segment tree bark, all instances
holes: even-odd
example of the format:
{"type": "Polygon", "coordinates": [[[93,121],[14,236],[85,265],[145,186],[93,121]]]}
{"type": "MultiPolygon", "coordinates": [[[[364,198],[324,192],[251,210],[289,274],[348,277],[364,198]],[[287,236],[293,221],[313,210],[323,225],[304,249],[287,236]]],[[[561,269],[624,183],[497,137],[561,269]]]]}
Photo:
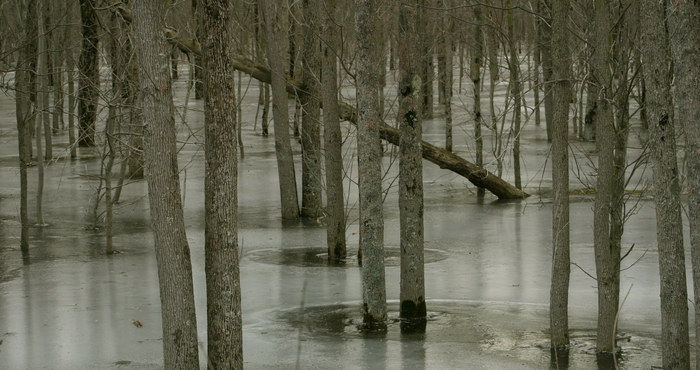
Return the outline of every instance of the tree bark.
{"type": "Polygon", "coordinates": [[[649,135],[653,173],[654,196],[656,205],[657,235],[661,289],[661,340],[663,367],[667,369],[689,369],[688,312],[680,196],[679,171],[677,166],[675,136],[673,117],[674,109],[671,93],[671,60],[669,42],[665,21],[666,15],[663,3],[653,0],[642,0],[640,13],[641,49],[644,60],[644,76],[648,93],[646,103],[649,122],[649,135]]]}
{"type": "Polygon", "coordinates": [[[27,173],[28,166],[31,161],[31,153],[29,149],[31,146],[31,137],[29,127],[31,120],[32,113],[30,97],[31,86],[28,68],[31,64],[31,55],[35,53],[31,48],[31,43],[25,42],[36,34],[36,23],[29,21],[35,17],[32,13],[34,0],[30,0],[22,3],[22,12],[27,15],[27,21],[25,25],[24,34],[25,41],[19,51],[19,56],[17,62],[15,81],[16,95],[16,115],[18,135],[18,146],[20,177],[20,222],[21,226],[20,243],[20,248],[24,256],[29,254],[29,227],[28,204],[28,177],[27,173]]]}
{"type": "MultiPolygon", "coordinates": [[[[263,0],[261,4],[261,11],[266,32],[266,41],[268,61],[272,73],[265,71],[268,77],[266,82],[271,82],[273,102],[274,133],[280,186],[281,210],[283,219],[299,219],[299,210],[294,165],[289,132],[288,99],[286,88],[286,71],[288,67],[287,58],[287,4],[286,0],[263,0]]],[[[252,73],[242,70],[247,73],[252,73]]]]}
{"type": "Polygon", "coordinates": [[[685,132],[685,157],[687,170],[688,194],[687,202],[693,272],[696,345],[696,364],[700,364],[700,353],[697,349],[700,344],[700,109],[700,92],[697,87],[700,83],[700,71],[698,67],[700,63],[700,52],[697,47],[700,43],[700,5],[696,2],[685,0],[681,1],[666,1],[668,20],[669,35],[675,75],[674,80],[675,85],[674,96],[678,109],[677,121],[685,132]]]}
{"type": "Polygon", "coordinates": [[[136,1],[134,5],[134,37],[136,53],[139,61],[140,89],[144,118],[144,155],[157,263],[162,310],[164,368],[194,369],[199,367],[197,334],[190,252],[186,236],[178,173],[175,124],[171,82],[168,65],[169,47],[162,31],[164,27],[163,16],[160,12],[163,7],[156,2],[136,1]]]}
{"type": "Polygon", "coordinates": [[[36,92],[36,127],[35,131],[36,153],[38,171],[38,175],[36,199],[36,213],[37,225],[41,226],[45,226],[43,215],[44,167],[44,161],[45,157],[42,153],[42,143],[41,139],[42,133],[42,129],[48,125],[45,121],[48,117],[48,114],[44,114],[47,108],[47,102],[45,99],[48,95],[43,92],[47,88],[46,45],[46,40],[44,22],[41,0],[37,0],[36,4],[37,20],[38,47],[36,57],[37,61],[36,92]]]}
{"type": "Polygon", "coordinates": [[[320,34],[319,19],[319,12],[321,5],[318,0],[303,0],[303,42],[302,65],[302,78],[303,88],[299,94],[302,110],[301,140],[302,146],[302,202],[301,215],[305,217],[316,218],[321,215],[322,205],[320,120],[320,63],[318,39],[320,34]]]}
{"type": "Polygon", "coordinates": [[[610,229],[610,223],[612,192],[615,180],[613,162],[613,153],[615,136],[613,114],[610,102],[613,98],[611,75],[609,66],[611,57],[609,53],[610,23],[608,2],[599,0],[594,3],[595,8],[593,46],[591,65],[591,84],[595,85],[598,95],[595,101],[596,111],[594,118],[597,139],[598,161],[596,192],[594,210],[594,244],[598,298],[597,352],[613,353],[616,343],[615,323],[619,302],[619,283],[618,276],[620,253],[612,248],[610,229]]]}
{"type": "MultiPolygon", "coordinates": [[[[425,328],[426,306],[425,300],[424,267],[423,186],[421,145],[422,123],[420,108],[422,83],[415,60],[416,51],[416,39],[415,41],[417,13],[424,10],[418,8],[414,2],[399,5],[399,33],[397,50],[399,61],[399,108],[398,117],[400,129],[399,196],[401,265],[400,274],[400,316],[404,319],[418,319],[419,328],[425,328]]],[[[445,94],[446,103],[449,95],[445,94]]]]}
{"type": "MultiPolygon", "coordinates": [[[[476,148],[476,153],[475,158],[477,167],[483,167],[483,144],[482,127],[481,98],[481,71],[483,64],[484,50],[484,36],[482,30],[483,17],[481,8],[477,6],[473,8],[473,12],[475,25],[473,27],[473,47],[470,60],[470,77],[473,83],[473,93],[474,97],[473,104],[474,133],[476,148]]],[[[486,193],[484,187],[479,187],[477,192],[478,196],[482,196],[486,193]]]]}
{"type": "Polygon", "coordinates": [[[553,83],[553,65],[551,44],[551,40],[553,36],[553,32],[550,26],[553,17],[550,14],[551,0],[538,0],[538,6],[540,6],[540,12],[545,20],[540,22],[539,36],[541,48],[541,56],[544,89],[545,121],[547,133],[547,138],[550,143],[553,139],[553,99],[552,91],[553,83]]]}
{"type": "Polygon", "coordinates": [[[82,147],[89,147],[95,145],[95,126],[97,110],[97,101],[99,94],[99,82],[98,27],[98,22],[96,13],[94,8],[95,4],[94,0],[80,0],[80,6],[82,37],[82,45],[79,62],[78,115],[79,120],[78,131],[78,145],[82,147]]]}
{"type": "Polygon", "coordinates": [[[376,17],[378,6],[377,0],[355,0],[355,31],[357,39],[357,75],[358,137],[357,141],[358,161],[360,248],[362,252],[362,268],[361,272],[363,293],[363,311],[364,325],[369,328],[385,329],[387,316],[384,259],[384,232],[381,161],[382,155],[380,132],[381,121],[379,117],[377,102],[379,79],[379,56],[376,49],[376,17]]]}
{"type": "Polygon", "coordinates": [[[328,256],[330,264],[335,264],[345,259],[347,253],[346,248],[345,228],[346,224],[344,209],[343,171],[342,148],[342,136],[339,117],[337,76],[337,56],[339,41],[339,34],[335,14],[331,13],[337,8],[337,0],[326,0],[326,5],[323,9],[323,33],[327,41],[323,44],[322,59],[322,102],[323,106],[326,191],[327,204],[326,213],[328,256]]]}
{"type": "Polygon", "coordinates": [[[550,295],[550,316],[551,344],[553,348],[560,348],[569,344],[568,322],[568,296],[570,271],[569,218],[569,178],[568,155],[568,109],[569,105],[571,56],[568,47],[568,1],[562,0],[553,0],[551,49],[554,53],[552,57],[553,67],[553,79],[552,93],[554,97],[552,117],[552,151],[553,213],[553,250],[552,277],[550,295]]]}
{"type": "Polygon", "coordinates": [[[205,264],[207,295],[207,317],[208,355],[210,366],[216,369],[243,369],[241,295],[240,275],[238,255],[237,196],[237,181],[238,177],[236,99],[233,69],[230,62],[235,52],[233,22],[233,3],[228,0],[207,0],[200,3],[199,18],[204,37],[202,41],[202,56],[204,77],[205,153],[206,166],[205,179],[205,264]]]}
{"type": "MultiPolygon", "coordinates": [[[[416,57],[421,60],[420,69],[421,79],[423,83],[421,96],[423,100],[421,111],[424,119],[431,119],[433,116],[433,78],[434,74],[433,55],[433,51],[431,47],[434,41],[431,31],[432,24],[429,19],[427,11],[422,13],[419,18],[419,53],[416,57]]],[[[427,7],[426,0],[419,0],[419,7],[427,7]]]]}
{"type": "MultiPolygon", "coordinates": [[[[513,105],[514,113],[512,126],[513,140],[513,161],[514,179],[515,185],[518,189],[522,189],[521,181],[520,158],[521,102],[521,92],[520,69],[517,46],[516,45],[513,21],[513,10],[509,9],[507,15],[507,19],[509,43],[510,55],[509,61],[510,75],[510,85],[511,89],[510,93],[513,99],[513,105]]],[[[511,1],[509,0],[508,7],[510,8],[511,1]]]]}

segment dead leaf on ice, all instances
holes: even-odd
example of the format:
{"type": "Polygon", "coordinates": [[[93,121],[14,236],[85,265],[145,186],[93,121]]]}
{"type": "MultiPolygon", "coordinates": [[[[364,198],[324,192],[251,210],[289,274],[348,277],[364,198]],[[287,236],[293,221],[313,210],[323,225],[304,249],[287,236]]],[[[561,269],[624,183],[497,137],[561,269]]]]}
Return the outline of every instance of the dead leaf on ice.
{"type": "Polygon", "coordinates": [[[144,326],[139,322],[141,321],[135,320],[133,320],[133,324],[138,328],[142,328],[144,326]]]}

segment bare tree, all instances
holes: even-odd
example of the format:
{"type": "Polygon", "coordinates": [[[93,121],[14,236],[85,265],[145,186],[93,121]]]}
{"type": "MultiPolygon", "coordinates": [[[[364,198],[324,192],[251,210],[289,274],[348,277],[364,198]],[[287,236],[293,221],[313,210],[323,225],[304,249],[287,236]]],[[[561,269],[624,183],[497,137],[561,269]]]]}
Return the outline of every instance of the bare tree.
{"type": "Polygon", "coordinates": [[[619,272],[620,250],[611,243],[610,232],[610,221],[613,181],[614,181],[613,155],[615,135],[613,116],[611,104],[613,92],[610,68],[609,41],[610,33],[609,2],[598,0],[595,4],[595,21],[591,67],[592,77],[591,84],[595,84],[595,90],[600,95],[595,99],[596,111],[594,118],[597,139],[598,159],[597,181],[594,211],[594,244],[598,293],[597,351],[611,353],[615,350],[615,323],[619,302],[619,272]]]}
{"type": "Polygon", "coordinates": [[[199,18],[204,36],[201,40],[204,84],[205,146],[206,169],[205,176],[205,264],[207,295],[207,316],[208,358],[212,367],[218,369],[243,369],[241,298],[240,274],[239,270],[237,213],[238,201],[237,190],[238,166],[236,138],[236,98],[231,59],[235,56],[232,2],[228,0],[208,0],[200,2],[199,18]]]}
{"type": "Polygon", "coordinates": [[[298,199],[289,130],[289,122],[286,87],[287,53],[287,0],[262,0],[260,8],[265,29],[268,63],[270,64],[273,105],[275,144],[280,185],[281,209],[283,219],[298,219],[299,215],[298,199]]]}
{"type": "Polygon", "coordinates": [[[656,207],[657,235],[661,289],[661,340],[663,367],[668,369],[689,368],[689,347],[687,294],[680,197],[679,171],[677,166],[674,121],[674,107],[671,94],[671,59],[669,41],[665,23],[666,15],[664,3],[653,0],[642,0],[640,12],[641,44],[647,93],[646,105],[649,122],[649,136],[653,174],[654,195],[656,207]]]}
{"type": "MultiPolygon", "coordinates": [[[[473,32],[473,47],[470,60],[470,77],[473,83],[473,93],[474,97],[473,104],[474,133],[476,148],[475,164],[480,167],[483,167],[483,147],[482,124],[481,101],[481,70],[483,65],[484,51],[484,35],[482,30],[483,24],[483,11],[478,5],[473,8],[474,21],[473,32]]],[[[485,189],[479,186],[477,193],[480,197],[485,194],[485,189]]]]}
{"type": "Polygon", "coordinates": [[[338,263],[346,257],[346,244],[345,231],[346,223],[344,209],[343,171],[342,148],[342,136],[339,117],[337,75],[337,54],[340,42],[335,10],[337,6],[337,0],[325,0],[322,8],[323,20],[323,34],[325,38],[322,49],[322,95],[324,130],[324,140],[326,187],[326,196],[327,200],[326,213],[328,255],[330,263],[338,263]]]}
{"type": "Polygon", "coordinates": [[[513,15],[513,11],[511,8],[512,2],[509,0],[507,4],[508,9],[507,14],[508,42],[508,46],[510,53],[508,60],[510,72],[510,91],[513,101],[513,121],[512,125],[513,143],[513,164],[515,185],[518,189],[522,189],[521,181],[520,158],[520,142],[521,120],[521,112],[522,92],[520,76],[520,69],[517,45],[515,38],[513,15]]]}
{"type": "Polygon", "coordinates": [[[174,112],[170,74],[168,66],[169,47],[163,33],[164,23],[161,3],[147,1],[135,1],[133,10],[134,44],[139,62],[140,91],[145,125],[144,130],[144,155],[158,271],[162,311],[164,368],[199,368],[197,333],[190,252],[186,235],[178,174],[174,112]]]}
{"type": "Polygon", "coordinates": [[[301,132],[302,154],[302,201],[301,216],[314,218],[319,217],[322,209],[321,162],[320,121],[320,68],[319,45],[318,41],[320,28],[320,0],[303,0],[303,29],[302,76],[303,88],[300,92],[300,101],[302,105],[302,123],[301,132]]]}
{"type": "MultiPolygon", "coordinates": [[[[399,34],[398,38],[399,76],[399,106],[398,119],[401,133],[399,149],[400,153],[399,190],[401,269],[400,290],[400,314],[402,318],[417,320],[418,328],[425,328],[426,307],[425,300],[424,267],[423,188],[421,139],[422,135],[422,120],[420,111],[421,97],[421,81],[416,60],[416,30],[417,12],[421,12],[416,1],[399,4],[399,34]]],[[[448,94],[444,97],[447,101],[448,94]]]]}
{"type": "Polygon", "coordinates": [[[697,46],[700,45],[700,5],[696,2],[684,0],[682,1],[666,1],[667,7],[669,36],[673,60],[675,89],[674,96],[678,110],[677,121],[685,132],[685,156],[689,192],[687,202],[693,272],[696,344],[696,364],[700,364],[700,353],[697,349],[700,344],[700,108],[700,91],[696,85],[700,78],[700,51],[697,46]]]}
{"type": "Polygon", "coordinates": [[[553,194],[553,251],[552,274],[550,297],[550,315],[551,345],[556,349],[569,345],[568,320],[568,297],[570,270],[569,207],[568,127],[569,95],[571,91],[570,84],[570,53],[568,47],[568,1],[562,0],[553,0],[552,17],[551,43],[553,70],[552,94],[554,98],[552,120],[552,147],[551,151],[553,194]]]}
{"type": "Polygon", "coordinates": [[[97,114],[97,101],[99,94],[99,87],[98,26],[98,22],[94,0],[80,0],[81,27],[82,29],[82,46],[79,61],[78,111],[79,123],[78,146],[95,146],[95,125],[97,114]]]}
{"type": "Polygon", "coordinates": [[[16,114],[18,137],[18,143],[20,178],[20,220],[21,224],[20,247],[23,254],[27,254],[29,250],[29,227],[28,204],[28,178],[27,171],[31,158],[31,132],[30,127],[32,112],[30,97],[31,82],[29,69],[32,57],[35,51],[31,50],[32,43],[27,42],[36,32],[35,11],[33,7],[34,0],[28,0],[21,3],[21,12],[25,17],[25,22],[18,22],[25,26],[23,42],[16,65],[15,85],[16,97],[16,114]]]}
{"type": "Polygon", "coordinates": [[[355,31],[357,39],[356,83],[357,87],[358,127],[357,148],[358,152],[360,248],[362,252],[362,267],[363,307],[364,323],[367,327],[385,328],[387,316],[384,259],[384,231],[381,163],[383,159],[379,132],[381,123],[377,105],[378,95],[379,74],[385,72],[378,70],[379,63],[376,42],[376,17],[378,6],[377,0],[355,0],[355,31]]]}

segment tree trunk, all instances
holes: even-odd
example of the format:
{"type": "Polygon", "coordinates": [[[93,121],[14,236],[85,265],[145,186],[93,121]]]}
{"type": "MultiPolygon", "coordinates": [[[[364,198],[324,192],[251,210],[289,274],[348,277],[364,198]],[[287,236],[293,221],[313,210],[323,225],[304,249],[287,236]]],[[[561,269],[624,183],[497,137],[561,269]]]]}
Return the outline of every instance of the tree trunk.
{"type": "Polygon", "coordinates": [[[594,244],[598,298],[597,352],[613,353],[616,345],[615,321],[619,303],[619,282],[618,277],[620,253],[612,248],[610,223],[612,192],[615,180],[613,162],[613,155],[615,135],[612,108],[610,102],[613,98],[612,83],[609,65],[611,57],[609,53],[610,23],[608,2],[599,0],[595,4],[593,47],[594,49],[590,65],[592,75],[591,84],[597,87],[599,94],[595,102],[596,110],[594,120],[597,138],[598,162],[596,192],[594,210],[594,244]]]}
{"type": "MultiPolygon", "coordinates": [[[[481,70],[483,62],[484,37],[482,31],[482,26],[483,20],[481,7],[473,7],[474,20],[475,24],[473,28],[474,33],[473,37],[473,47],[470,60],[470,77],[473,83],[473,93],[474,97],[473,104],[474,134],[476,147],[476,166],[483,167],[483,147],[481,101],[481,70]]],[[[486,193],[484,187],[479,187],[477,191],[478,196],[482,196],[486,193]]]]}
{"type": "Polygon", "coordinates": [[[553,65],[551,43],[551,39],[554,33],[549,25],[552,21],[550,16],[551,0],[538,0],[538,4],[541,13],[545,21],[540,21],[540,29],[538,32],[541,48],[541,56],[544,90],[545,120],[548,141],[552,142],[553,130],[553,103],[552,88],[555,81],[553,79],[553,65]]]}
{"type": "Polygon", "coordinates": [[[163,33],[164,24],[161,5],[155,2],[135,1],[134,6],[134,44],[139,62],[140,90],[145,125],[144,132],[144,155],[150,207],[159,280],[162,314],[164,368],[199,368],[197,334],[190,251],[186,235],[179,183],[173,98],[168,63],[169,47],[163,33]]]}
{"type": "Polygon", "coordinates": [[[16,96],[16,115],[18,135],[18,146],[20,177],[20,221],[21,225],[20,246],[23,256],[28,255],[29,249],[29,227],[28,204],[28,180],[27,169],[31,159],[31,137],[29,127],[32,115],[30,96],[31,86],[28,68],[31,64],[32,55],[36,52],[31,49],[32,44],[25,41],[32,38],[36,33],[36,22],[30,21],[35,18],[32,0],[21,3],[23,13],[27,14],[24,32],[24,41],[19,51],[15,80],[16,96]]]}
{"type": "Polygon", "coordinates": [[[97,101],[99,94],[99,82],[98,27],[98,22],[96,13],[94,8],[95,4],[94,0],[80,0],[80,6],[82,37],[82,45],[79,62],[78,115],[79,120],[78,135],[78,145],[82,147],[89,147],[95,145],[95,126],[97,110],[97,101]]]}
{"type": "Polygon", "coordinates": [[[377,93],[379,81],[379,73],[385,72],[378,70],[379,60],[376,48],[376,17],[378,5],[376,0],[355,0],[355,31],[357,39],[357,58],[356,62],[357,76],[358,136],[357,142],[358,160],[360,247],[362,251],[362,263],[363,313],[365,327],[385,329],[387,316],[384,259],[384,233],[382,183],[382,173],[381,169],[382,153],[380,138],[380,121],[377,106],[377,93]]]}
{"type": "MultiPolygon", "coordinates": [[[[420,68],[420,72],[422,83],[422,106],[421,111],[424,119],[431,119],[433,116],[433,77],[434,73],[432,44],[435,41],[431,32],[432,25],[429,19],[429,12],[423,12],[419,16],[419,52],[417,56],[421,61],[420,68]]],[[[419,6],[423,7],[427,6],[426,0],[419,0],[419,6]]]]}
{"type": "Polygon", "coordinates": [[[567,25],[568,21],[568,1],[562,0],[554,0],[552,12],[552,27],[551,50],[555,53],[552,57],[553,67],[553,79],[552,93],[554,97],[552,121],[552,148],[551,152],[553,192],[553,252],[552,277],[550,295],[550,316],[551,344],[553,348],[560,348],[569,344],[568,322],[568,296],[570,271],[569,216],[568,122],[570,83],[571,56],[569,50],[567,25]]]}
{"type": "MultiPolygon", "coordinates": [[[[507,18],[510,56],[509,60],[511,93],[514,103],[513,107],[514,111],[513,126],[512,130],[513,136],[513,164],[515,185],[518,189],[522,189],[521,181],[520,158],[521,102],[521,92],[520,69],[517,46],[516,48],[512,9],[507,10],[507,18]]],[[[508,7],[511,7],[511,1],[509,0],[508,7]]]]}
{"type": "Polygon", "coordinates": [[[262,14],[267,37],[266,41],[268,61],[271,70],[270,79],[272,89],[275,144],[280,185],[281,209],[283,219],[299,219],[299,210],[293,158],[289,132],[288,101],[285,76],[288,67],[287,58],[287,9],[286,0],[264,0],[260,10],[262,14]]]}
{"type": "Polygon", "coordinates": [[[667,7],[669,33],[675,76],[674,80],[675,86],[674,95],[678,110],[677,120],[685,132],[685,156],[689,191],[687,202],[693,272],[696,345],[696,364],[700,364],[700,353],[697,349],[700,344],[700,109],[700,93],[698,89],[700,57],[700,52],[697,47],[700,43],[700,5],[696,2],[686,1],[666,1],[667,7]]]}
{"type": "Polygon", "coordinates": [[[424,270],[423,184],[421,142],[422,121],[420,111],[421,81],[416,62],[416,13],[425,10],[417,9],[415,0],[411,3],[399,5],[399,40],[398,45],[399,69],[399,108],[398,117],[400,128],[400,142],[399,146],[400,156],[399,195],[401,265],[400,277],[400,316],[404,319],[414,319],[414,325],[406,325],[402,321],[402,328],[415,326],[424,330],[426,314],[424,270]]]}
{"type": "Polygon", "coordinates": [[[36,56],[37,60],[36,95],[37,102],[36,111],[36,128],[35,132],[36,152],[38,172],[38,177],[36,199],[36,213],[37,223],[40,227],[45,225],[43,217],[43,200],[44,178],[44,160],[45,156],[42,155],[42,128],[47,125],[45,119],[49,116],[44,114],[47,108],[47,103],[45,99],[48,94],[42,93],[47,87],[46,46],[46,40],[41,0],[37,0],[36,6],[37,20],[38,47],[36,56]]]}
{"type": "Polygon", "coordinates": [[[207,325],[209,366],[218,369],[243,369],[241,299],[241,291],[238,252],[237,204],[237,182],[238,178],[236,100],[233,68],[230,63],[234,53],[233,2],[226,0],[209,0],[200,2],[199,17],[204,37],[202,41],[202,56],[204,74],[205,156],[206,160],[205,189],[205,262],[207,301],[207,325]]]}
{"type": "Polygon", "coordinates": [[[346,224],[344,208],[342,144],[342,135],[339,117],[337,75],[337,59],[336,55],[340,39],[338,29],[335,23],[337,19],[333,12],[337,7],[337,0],[326,0],[326,5],[323,9],[323,31],[326,41],[323,45],[322,58],[322,96],[324,127],[324,144],[327,206],[326,213],[328,256],[330,264],[335,264],[345,259],[347,253],[346,248],[345,228],[346,224]]]}
{"type": "Polygon", "coordinates": [[[303,68],[302,77],[303,88],[299,95],[302,106],[302,123],[301,132],[302,154],[302,202],[301,215],[305,217],[316,218],[320,216],[322,211],[322,189],[320,128],[320,62],[318,41],[320,28],[319,13],[321,6],[318,0],[303,0],[303,45],[302,64],[303,68]]]}
{"type": "Polygon", "coordinates": [[[685,271],[685,261],[681,212],[679,174],[677,164],[673,113],[674,108],[671,93],[671,61],[669,41],[665,23],[666,16],[663,3],[653,0],[644,0],[641,4],[640,16],[641,48],[644,58],[644,77],[646,81],[648,98],[646,102],[649,121],[649,135],[653,173],[654,194],[656,206],[657,234],[661,288],[661,340],[663,365],[665,369],[686,369],[690,367],[689,354],[687,291],[685,271]]]}
{"type": "MultiPolygon", "coordinates": [[[[453,85],[453,40],[454,26],[451,13],[445,11],[442,18],[446,29],[443,32],[443,37],[444,43],[443,50],[445,62],[444,70],[442,78],[444,102],[445,124],[446,128],[445,132],[446,140],[445,148],[448,152],[452,152],[453,142],[453,132],[452,104],[451,104],[453,85]]],[[[447,7],[448,3],[443,5],[447,7]]]]}

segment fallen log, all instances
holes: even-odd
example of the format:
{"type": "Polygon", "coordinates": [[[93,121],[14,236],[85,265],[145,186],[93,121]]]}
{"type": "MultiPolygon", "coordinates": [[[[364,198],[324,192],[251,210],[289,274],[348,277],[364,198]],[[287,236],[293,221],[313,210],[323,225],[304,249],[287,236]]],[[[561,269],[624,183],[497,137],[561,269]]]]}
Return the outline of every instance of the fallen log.
{"type": "MultiPolygon", "coordinates": [[[[468,179],[472,184],[486,189],[501,199],[522,199],[530,195],[486,170],[452,153],[426,142],[422,140],[422,155],[424,159],[436,164],[441,168],[450,170],[468,179]]],[[[262,82],[271,83],[271,72],[266,66],[244,58],[235,58],[233,64],[235,69],[245,73],[262,82]]],[[[201,46],[195,41],[179,38],[175,31],[167,29],[165,33],[171,43],[186,53],[201,53],[201,46]]],[[[383,122],[380,128],[380,134],[383,139],[395,145],[399,146],[399,131],[383,122]]],[[[357,125],[357,112],[355,108],[345,102],[339,102],[341,119],[357,125]]],[[[287,78],[287,91],[291,93],[303,92],[303,87],[300,82],[287,78]]]]}

